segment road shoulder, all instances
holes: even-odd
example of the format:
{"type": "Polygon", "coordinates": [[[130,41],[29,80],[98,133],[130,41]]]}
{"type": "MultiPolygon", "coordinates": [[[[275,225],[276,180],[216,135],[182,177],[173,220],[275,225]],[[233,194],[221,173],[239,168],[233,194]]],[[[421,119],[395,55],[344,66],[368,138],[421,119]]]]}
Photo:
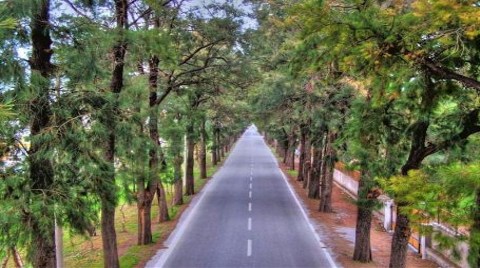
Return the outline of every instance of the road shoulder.
{"type": "MultiPolygon", "coordinates": [[[[306,209],[307,213],[324,244],[330,249],[335,260],[343,267],[355,268],[388,267],[389,263],[390,253],[391,235],[383,230],[382,224],[376,219],[373,220],[372,225],[371,237],[373,256],[373,262],[369,263],[360,263],[352,260],[354,245],[354,238],[357,209],[353,201],[350,196],[335,185],[332,194],[332,203],[334,211],[331,213],[322,213],[317,211],[318,207],[318,200],[314,200],[307,198],[306,192],[302,187],[302,182],[296,181],[296,177],[292,176],[285,165],[277,159],[279,166],[287,178],[288,182],[306,209]]],[[[408,252],[407,267],[431,268],[438,267],[434,262],[427,260],[423,260],[412,251],[408,252]]]]}

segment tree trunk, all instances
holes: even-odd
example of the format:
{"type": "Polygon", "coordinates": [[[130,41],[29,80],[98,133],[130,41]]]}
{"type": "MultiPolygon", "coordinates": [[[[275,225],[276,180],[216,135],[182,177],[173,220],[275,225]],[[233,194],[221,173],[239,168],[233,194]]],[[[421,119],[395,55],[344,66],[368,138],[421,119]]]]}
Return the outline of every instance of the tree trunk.
{"type": "MultiPolygon", "coordinates": [[[[50,83],[49,79],[53,70],[53,67],[50,61],[53,53],[51,47],[52,42],[49,30],[49,16],[50,0],[42,0],[32,8],[31,32],[32,50],[32,55],[29,62],[32,74],[31,77],[31,83],[39,89],[37,94],[30,102],[30,127],[31,137],[41,136],[45,129],[49,127],[51,112],[49,98],[50,83]]],[[[29,251],[30,260],[34,267],[54,267],[56,263],[55,256],[54,233],[54,216],[51,209],[47,209],[42,210],[40,220],[27,212],[24,215],[25,226],[31,226],[32,230],[32,241],[29,251]]],[[[46,147],[41,138],[32,138],[28,159],[30,166],[30,173],[31,189],[39,189],[31,195],[36,195],[38,199],[42,199],[45,204],[52,205],[49,199],[51,194],[50,190],[54,182],[54,173],[52,163],[46,158],[42,156],[42,150],[46,147]]]]}
{"type": "Polygon", "coordinates": [[[108,200],[102,197],[101,208],[101,233],[103,245],[104,263],[105,268],[113,267],[118,268],[119,266],[119,262],[117,250],[116,236],[115,225],[115,206],[108,200]]]}
{"type": "MultiPolygon", "coordinates": [[[[149,207],[145,209],[151,212],[151,207],[155,193],[157,193],[157,197],[159,209],[159,222],[169,221],[168,208],[164,187],[159,177],[160,169],[159,167],[160,163],[160,159],[164,161],[160,146],[160,139],[158,131],[158,119],[157,115],[158,111],[158,97],[157,93],[158,83],[158,72],[159,58],[153,54],[149,61],[150,72],[149,77],[149,88],[150,92],[149,99],[149,106],[150,110],[149,115],[149,135],[152,142],[152,146],[149,151],[149,175],[150,177],[147,189],[149,192],[148,198],[151,198],[144,204],[149,207]]],[[[151,220],[144,222],[150,224],[144,227],[150,229],[147,233],[151,233],[151,220]]],[[[156,21],[156,26],[158,27],[158,21],[156,21]]]]}
{"type": "Polygon", "coordinates": [[[194,124],[192,120],[187,127],[187,152],[186,173],[186,191],[185,195],[193,195],[194,193],[194,173],[193,175],[194,169],[194,149],[195,145],[194,138],[194,124]]]}
{"type": "Polygon", "coordinates": [[[356,229],[355,236],[355,243],[353,260],[363,262],[368,262],[372,261],[372,256],[370,244],[370,231],[371,227],[372,213],[371,209],[362,207],[363,206],[358,206],[357,217],[356,229]]]}
{"type": "Polygon", "coordinates": [[[308,185],[310,184],[311,174],[311,161],[306,161],[304,165],[304,172],[305,174],[303,183],[302,187],[303,189],[307,189],[308,185]]]}
{"type": "Polygon", "coordinates": [[[206,147],[207,139],[207,135],[205,127],[205,119],[202,119],[201,126],[200,134],[201,139],[200,146],[200,177],[203,179],[207,178],[207,165],[206,156],[207,152],[206,147]]]}
{"type": "Polygon", "coordinates": [[[158,220],[161,224],[161,222],[165,222],[170,220],[170,217],[168,211],[168,205],[166,199],[166,195],[163,183],[161,183],[161,182],[157,184],[157,188],[156,188],[158,203],[159,209],[159,213],[158,220]]]}
{"type": "Polygon", "coordinates": [[[333,146],[336,138],[336,133],[329,131],[327,135],[324,158],[323,161],[323,165],[324,169],[322,170],[322,174],[323,178],[320,196],[320,200],[319,211],[322,212],[332,212],[332,199],[331,201],[333,186],[333,174],[335,163],[336,156],[336,152],[333,146]]]}
{"type": "Polygon", "coordinates": [[[138,221],[138,227],[137,245],[145,245],[149,244],[153,242],[152,236],[151,223],[151,207],[153,198],[151,192],[146,190],[144,186],[144,182],[143,178],[138,184],[137,205],[138,213],[137,211],[138,221]]]}
{"type": "MultiPolygon", "coordinates": [[[[406,162],[401,169],[401,173],[403,176],[407,176],[409,171],[415,169],[419,169],[423,160],[426,157],[434,152],[425,153],[426,149],[425,145],[427,140],[427,132],[430,124],[429,119],[432,112],[432,107],[434,107],[434,101],[437,97],[438,92],[428,73],[425,73],[425,85],[420,104],[420,113],[422,115],[412,127],[411,144],[409,155],[406,162]]],[[[397,204],[397,219],[392,240],[390,263],[388,266],[402,268],[406,267],[406,259],[408,247],[408,242],[411,232],[408,217],[402,213],[402,207],[409,204],[397,204]]]]}
{"type": "Polygon", "coordinates": [[[298,170],[297,181],[303,181],[304,179],[304,166],[306,159],[306,153],[305,149],[306,145],[306,137],[307,135],[306,130],[304,126],[303,125],[300,129],[300,148],[299,165],[298,170]]]}
{"type": "Polygon", "coordinates": [[[288,145],[286,163],[287,167],[291,170],[295,170],[295,160],[296,142],[296,135],[292,133],[288,138],[288,145]]]}
{"type": "Polygon", "coordinates": [[[358,207],[357,214],[357,220],[356,227],[355,240],[354,253],[353,260],[363,262],[368,262],[372,261],[371,245],[370,240],[370,234],[372,215],[372,208],[368,204],[368,197],[369,187],[370,183],[368,182],[370,179],[368,172],[364,169],[361,172],[361,177],[359,182],[358,197],[359,202],[357,206],[358,207]]]}
{"type": "Polygon", "coordinates": [[[182,174],[183,176],[182,168],[183,158],[180,154],[176,156],[175,157],[173,162],[174,166],[174,194],[172,200],[172,204],[175,205],[182,205],[183,203],[183,189],[182,174]]]}
{"type": "Polygon", "coordinates": [[[319,198],[319,189],[321,169],[322,160],[322,150],[316,147],[314,147],[313,158],[314,156],[308,187],[308,198],[317,199],[319,198]]]}
{"type": "Polygon", "coordinates": [[[312,159],[311,154],[312,154],[312,150],[311,143],[309,138],[307,138],[305,144],[305,160],[302,168],[303,170],[303,177],[304,175],[303,182],[303,189],[307,189],[306,188],[309,182],[310,176],[310,172],[312,159]]]}
{"type": "Polygon", "coordinates": [[[319,162],[320,160],[319,175],[319,179],[318,177],[319,185],[319,190],[318,198],[320,199],[325,184],[327,164],[326,157],[327,146],[328,140],[324,134],[322,134],[322,147],[319,162]]]}
{"type": "MultiPolygon", "coordinates": [[[[153,243],[151,225],[151,209],[158,181],[158,160],[157,147],[159,143],[158,126],[156,105],[157,95],[158,68],[159,60],[156,56],[152,56],[149,60],[149,109],[150,107],[148,124],[149,130],[149,136],[152,142],[152,146],[149,150],[149,178],[147,179],[142,176],[138,177],[137,190],[137,194],[138,238],[137,245],[144,245],[153,243]]],[[[140,129],[144,129],[141,125],[140,129]]]]}
{"type": "Polygon", "coordinates": [[[289,148],[289,143],[287,138],[282,144],[283,144],[282,147],[282,151],[283,163],[287,165],[287,161],[289,157],[289,152],[288,154],[289,148]]]}
{"type": "Polygon", "coordinates": [[[225,141],[223,138],[222,140],[219,134],[219,143],[221,148],[220,153],[222,159],[225,158],[225,141]]]}
{"type": "Polygon", "coordinates": [[[217,154],[216,152],[218,162],[220,162],[222,160],[221,149],[221,144],[220,133],[220,129],[216,129],[216,143],[217,147],[216,145],[217,154]]]}
{"type": "MultiPolygon", "coordinates": [[[[15,265],[16,268],[23,268],[24,266],[22,259],[20,255],[16,249],[17,248],[12,248],[11,251],[11,253],[13,257],[15,265]]],[[[58,267],[56,268],[60,268],[62,267],[58,267]]]]}
{"type": "MultiPolygon", "coordinates": [[[[103,123],[108,132],[108,137],[106,142],[105,159],[108,164],[108,171],[102,180],[106,185],[102,188],[107,189],[111,189],[107,192],[101,193],[101,217],[102,237],[104,260],[104,268],[118,268],[119,264],[115,226],[116,191],[110,190],[116,187],[115,178],[115,169],[114,165],[115,153],[116,131],[116,117],[119,113],[118,109],[118,96],[123,87],[123,81],[124,63],[126,48],[125,38],[121,32],[121,38],[113,48],[114,63],[110,86],[110,91],[114,94],[115,98],[111,104],[111,112],[104,114],[103,123]]],[[[115,0],[116,29],[123,30],[127,23],[127,11],[128,5],[127,0],[115,0]]]]}
{"type": "Polygon", "coordinates": [[[392,240],[391,249],[392,255],[391,255],[389,267],[394,268],[402,268],[406,267],[406,261],[408,246],[408,241],[411,234],[411,230],[409,225],[409,221],[407,216],[397,210],[397,214],[394,234],[392,240]]]}
{"type": "Polygon", "coordinates": [[[215,167],[218,164],[219,160],[218,161],[217,146],[218,148],[217,137],[216,139],[217,135],[216,133],[217,131],[215,127],[213,131],[212,144],[213,142],[211,151],[212,155],[212,163],[215,167]]]}

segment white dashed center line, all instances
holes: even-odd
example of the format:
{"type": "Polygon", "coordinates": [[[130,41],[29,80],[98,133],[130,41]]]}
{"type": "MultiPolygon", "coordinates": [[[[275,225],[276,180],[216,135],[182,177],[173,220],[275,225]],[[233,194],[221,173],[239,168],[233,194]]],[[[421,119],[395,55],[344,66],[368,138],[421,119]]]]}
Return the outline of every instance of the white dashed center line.
{"type": "Polygon", "coordinates": [[[247,242],[247,255],[249,258],[252,254],[252,240],[249,239],[247,242]]]}
{"type": "Polygon", "coordinates": [[[252,191],[249,191],[249,197],[251,200],[252,196],[252,191]]]}
{"type": "Polygon", "coordinates": [[[250,189],[252,189],[252,183],[250,183],[249,186],[250,189]]]}
{"type": "Polygon", "coordinates": [[[248,230],[251,231],[252,227],[252,219],[250,218],[248,218],[248,230]]]}
{"type": "Polygon", "coordinates": [[[252,204],[253,203],[249,202],[248,209],[250,211],[252,211],[252,204]]]}

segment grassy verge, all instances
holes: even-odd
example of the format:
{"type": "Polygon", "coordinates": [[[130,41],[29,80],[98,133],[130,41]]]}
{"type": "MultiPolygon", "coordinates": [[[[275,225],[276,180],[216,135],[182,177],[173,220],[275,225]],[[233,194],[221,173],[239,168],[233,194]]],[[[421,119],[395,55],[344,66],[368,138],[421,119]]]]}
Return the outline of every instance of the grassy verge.
{"type": "MultiPolygon", "coordinates": [[[[137,211],[136,204],[122,204],[117,208],[115,222],[116,220],[117,240],[121,267],[135,267],[147,261],[161,248],[163,243],[168,237],[175,227],[178,219],[183,211],[188,205],[193,197],[184,197],[185,204],[181,206],[174,206],[169,208],[170,215],[172,220],[165,223],[157,223],[158,211],[158,206],[156,201],[152,207],[152,230],[155,243],[150,245],[140,246],[136,245],[137,239],[137,211]]],[[[102,243],[100,234],[93,237],[87,237],[75,234],[65,233],[64,238],[64,255],[66,267],[88,267],[90,268],[103,267],[102,243]]],[[[200,179],[200,171],[198,166],[195,166],[194,174],[195,180],[195,191],[199,192],[204,186],[209,179],[200,179]]],[[[210,160],[207,164],[208,169],[206,174],[210,178],[215,173],[222,163],[213,167],[210,160]]],[[[165,184],[167,198],[167,202],[170,204],[173,193],[173,187],[165,184]]]]}
{"type": "MultiPolygon", "coordinates": [[[[282,157],[279,156],[276,151],[274,147],[273,147],[268,144],[267,145],[272,152],[276,159],[279,164],[283,165],[283,161],[282,157]]],[[[285,168],[286,169],[281,169],[285,171],[286,171],[287,174],[292,177],[295,178],[298,176],[298,170],[293,170],[285,168]]]]}
{"type": "Polygon", "coordinates": [[[297,177],[298,175],[298,171],[296,170],[287,170],[287,173],[292,177],[297,177]]]}

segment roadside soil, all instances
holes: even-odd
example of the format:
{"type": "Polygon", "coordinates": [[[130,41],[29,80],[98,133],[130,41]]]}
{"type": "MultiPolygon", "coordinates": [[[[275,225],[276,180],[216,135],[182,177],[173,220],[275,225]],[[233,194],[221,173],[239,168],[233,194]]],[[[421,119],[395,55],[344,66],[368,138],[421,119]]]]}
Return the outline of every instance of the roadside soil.
{"type": "MultiPolygon", "coordinates": [[[[302,182],[298,182],[288,171],[287,167],[279,160],[281,169],[287,177],[290,184],[307,209],[307,213],[314,222],[323,242],[332,251],[334,259],[344,267],[362,268],[379,267],[388,267],[389,263],[391,242],[392,236],[384,230],[381,222],[375,218],[372,222],[371,239],[373,262],[369,263],[361,263],[352,260],[354,245],[354,238],[357,212],[357,208],[350,196],[335,185],[333,189],[332,198],[333,213],[324,213],[318,212],[318,200],[308,199],[306,192],[302,187],[302,182]]],[[[414,251],[408,250],[407,267],[435,268],[439,266],[430,260],[422,260],[414,251]]]]}

